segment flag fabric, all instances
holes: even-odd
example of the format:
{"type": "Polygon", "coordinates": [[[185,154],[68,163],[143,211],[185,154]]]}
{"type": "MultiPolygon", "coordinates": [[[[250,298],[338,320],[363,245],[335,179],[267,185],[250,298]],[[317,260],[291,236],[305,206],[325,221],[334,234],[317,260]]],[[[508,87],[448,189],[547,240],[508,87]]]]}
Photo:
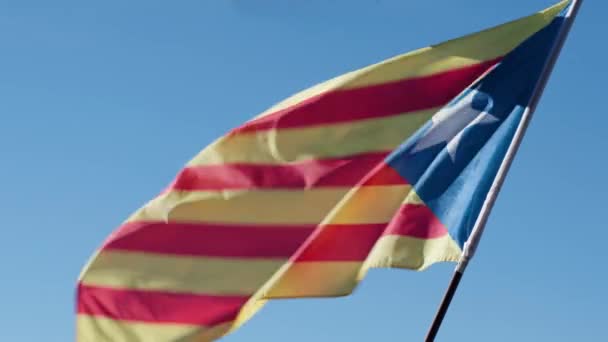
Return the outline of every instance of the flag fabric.
{"type": "Polygon", "coordinates": [[[531,97],[563,21],[559,14],[568,4],[563,1],[543,11],[497,27],[403,55],[332,79],[291,97],[215,141],[190,161],[165,191],[135,212],[101,245],[80,274],[77,289],[77,341],[211,341],[228,333],[250,318],[269,298],[330,297],[350,294],[371,267],[393,267],[420,270],[440,261],[458,261],[484,200],[531,97]]]}

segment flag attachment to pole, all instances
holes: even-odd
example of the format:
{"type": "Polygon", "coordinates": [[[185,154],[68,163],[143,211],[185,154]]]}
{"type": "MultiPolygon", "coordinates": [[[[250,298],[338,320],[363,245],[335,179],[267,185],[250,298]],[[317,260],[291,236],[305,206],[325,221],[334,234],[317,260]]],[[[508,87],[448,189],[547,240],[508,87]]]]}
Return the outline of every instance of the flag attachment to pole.
{"type": "MultiPolygon", "coordinates": [[[[485,194],[485,198],[478,214],[474,225],[463,247],[463,253],[455,271],[427,335],[426,342],[434,341],[448,308],[469,262],[474,255],[484,230],[489,215],[504,181],[507,173],[518,149],[536,107],[570,29],[582,4],[582,0],[573,0],[554,20],[550,25],[536,34],[526,42],[528,45],[535,44],[539,47],[545,45],[538,57],[542,62],[542,67],[527,67],[534,79],[534,85],[528,98],[524,101],[525,105],[516,129],[490,187],[485,194]],[[534,37],[541,41],[535,43],[534,37]]],[[[505,59],[501,64],[508,65],[509,61],[505,59]]],[[[518,53],[514,51],[509,55],[514,56],[518,53]]]]}

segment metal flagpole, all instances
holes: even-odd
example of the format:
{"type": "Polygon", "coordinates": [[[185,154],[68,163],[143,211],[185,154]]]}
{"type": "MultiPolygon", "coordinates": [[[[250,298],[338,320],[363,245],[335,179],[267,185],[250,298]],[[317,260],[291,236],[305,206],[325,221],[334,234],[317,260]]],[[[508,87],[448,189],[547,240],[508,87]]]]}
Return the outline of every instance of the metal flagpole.
{"type": "Polygon", "coordinates": [[[452,278],[425,339],[426,342],[433,342],[441,325],[450,304],[467,266],[474,254],[484,231],[487,220],[510,167],[534,112],[565,41],[578,12],[583,0],[572,0],[571,5],[565,16],[565,21],[558,35],[556,42],[551,50],[549,59],[545,65],[540,78],[536,85],[529,105],[525,110],[523,114],[522,119],[516,131],[512,142],[498,171],[495,179],[487,195],[469,239],[465,244],[462,256],[456,267],[452,278]]]}

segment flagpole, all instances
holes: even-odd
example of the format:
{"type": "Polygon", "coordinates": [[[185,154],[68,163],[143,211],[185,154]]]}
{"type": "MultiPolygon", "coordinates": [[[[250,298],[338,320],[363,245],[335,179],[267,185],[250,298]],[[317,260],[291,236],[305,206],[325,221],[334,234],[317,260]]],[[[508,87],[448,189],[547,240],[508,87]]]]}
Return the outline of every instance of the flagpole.
{"type": "Polygon", "coordinates": [[[486,223],[506,176],[523,138],[535,109],[538,103],[573,23],[584,0],[572,0],[571,5],[565,16],[565,21],[556,41],[551,50],[550,56],[543,69],[540,79],[536,85],[529,105],[525,110],[512,142],[498,171],[495,179],[486,197],[469,239],[465,244],[461,258],[455,269],[451,280],[425,339],[426,342],[433,342],[437,334],[464,273],[477,248],[484,231],[486,223]]]}

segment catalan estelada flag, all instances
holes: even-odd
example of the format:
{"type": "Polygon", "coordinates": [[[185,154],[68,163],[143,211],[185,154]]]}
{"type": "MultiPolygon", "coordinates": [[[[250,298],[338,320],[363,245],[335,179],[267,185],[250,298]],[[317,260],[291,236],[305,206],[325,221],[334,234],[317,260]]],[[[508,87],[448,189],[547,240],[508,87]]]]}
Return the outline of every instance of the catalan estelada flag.
{"type": "Polygon", "coordinates": [[[525,111],[562,24],[560,13],[568,5],[565,0],[539,13],[471,35],[405,54],[333,79],[291,97],[215,141],[191,160],[165,191],[134,213],[104,242],[80,274],[77,292],[77,341],[210,341],[221,337],[244,322],[270,298],[341,296],[350,294],[371,267],[393,267],[420,270],[440,261],[458,261],[491,185],[525,111]]]}

